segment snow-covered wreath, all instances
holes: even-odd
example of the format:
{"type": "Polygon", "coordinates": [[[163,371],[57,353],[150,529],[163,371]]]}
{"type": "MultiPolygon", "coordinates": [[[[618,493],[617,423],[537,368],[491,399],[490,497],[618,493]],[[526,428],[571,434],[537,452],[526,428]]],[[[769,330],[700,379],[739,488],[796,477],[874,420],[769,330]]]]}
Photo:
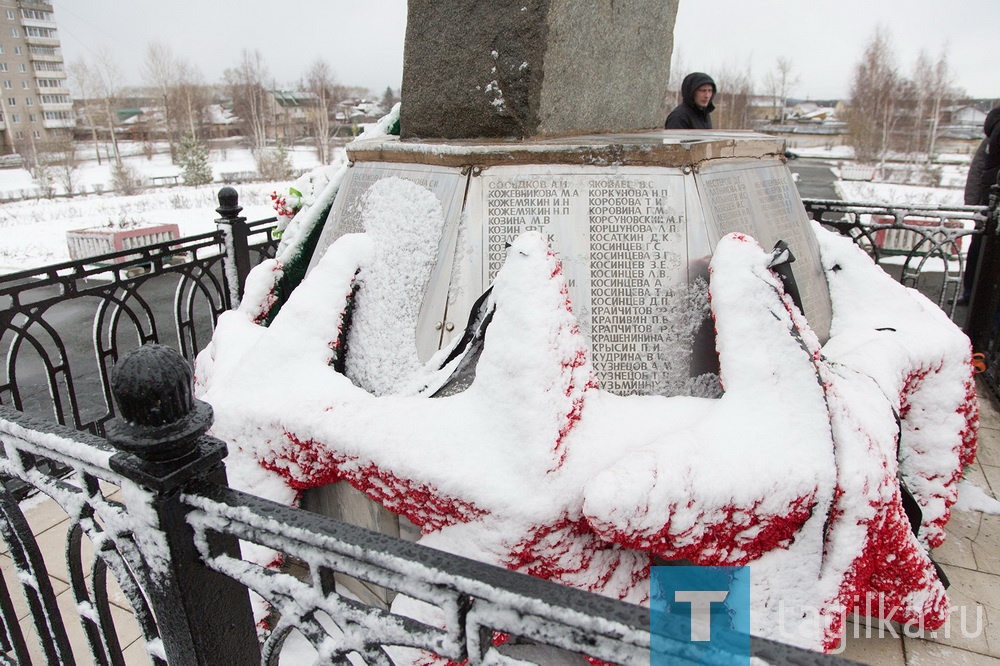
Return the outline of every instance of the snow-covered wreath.
{"type": "Polygon", "coordinates": [[[294,237],[306,235],[332,201],[342,173],[330,168],[314,202],[292,218],[278,256],[252,271],[240,309],[222,315],[212,342],[197,360],[198,391],[216,410],[215,435],[230,443],[229,475],[233,485],[290,504],[307,489],[344,480],[417,526],[426,545],[630,602],[649,603],[649,567],[654,557],[704,564],[752,565],[752,632],[815,649],[833,649],[840,641],[846,613],[865,610],[878,597],[882,615],[934,630],[947,620],[949,602],[927,550],[940,545],[963,468],[974,460],[978,415],[968,340],[935,305],[882,272],[851,240],[815,227],[834,309],[830,340],[822,346],[770,267],[771,256],[750,237],[734,233],[720,240],[712,259],[709,287],[724,394],[719,398],[619,396],[603,391],[594,377],[588,346],[578,327],[559,260],[539,233],[525,233],[513,243],[490,291],[471,315],[468,333],[424,364],[417,357],[412,334],[444,219],[432,192],[396,177],[376,182],[368,192],[363,215],[366,232],[339,237],[268,325],[276,285],[297,251],[294,237]],[[901,479],[923,514],[915,533],[904,510],[901,479]],[[472,366],[475,380],[456,389],[454,383],[472,366]]]}

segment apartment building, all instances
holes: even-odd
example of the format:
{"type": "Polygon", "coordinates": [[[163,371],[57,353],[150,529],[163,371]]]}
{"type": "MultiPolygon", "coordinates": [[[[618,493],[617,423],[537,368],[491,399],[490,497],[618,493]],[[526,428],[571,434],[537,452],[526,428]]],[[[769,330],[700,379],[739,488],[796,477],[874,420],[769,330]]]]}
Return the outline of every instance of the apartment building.
{"type": "Polygon", "coordinates": [[[24,155],[33,154],[53,139],[71,135],[75,122],[70,90],[66,80],[65,65],[51,3],[34,0],[0,0],[0,153],[18,152],[24,155]]]}

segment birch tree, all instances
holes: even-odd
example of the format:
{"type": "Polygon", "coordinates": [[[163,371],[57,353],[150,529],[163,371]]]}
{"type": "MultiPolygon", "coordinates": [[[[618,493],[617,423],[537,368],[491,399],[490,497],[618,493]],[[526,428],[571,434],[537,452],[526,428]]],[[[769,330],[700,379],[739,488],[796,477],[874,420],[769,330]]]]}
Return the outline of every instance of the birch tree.
{"type": "Polygon", "coordinates": [[[97,112],[94,107],[97,93],[93,74],[86,61],[80,60],[71,64],[68,69],[68,75],[72,85],[82,99],[82,112],[85,120],[90,128],[98,165],[102,164],[102,157],[100,151],[100,141],[97,128],[96,119],[97,112]]]}
{"type": "Polygon", "coordinates": [[[781,56],[776,59],[775,68],[766,74],[765,83],[766,94],[772,97],[773,103],[778,112],[779,121],[782,125],[785,120],[785,110],[787,106],[787,99],[793,87],[799,83],[799,76],[793,72],[794,68],[791,59],[781,56]]]}
{"type": "Polygon", "coordinates": [[[717,93],[714,99],[713,103],[716,108],[712,115],[713,127],[719,129],[751,129],[753,119],[753,100],[755,92],[752,73],[748,64],[745,69],[741,70],[726,66],[714,77],[717,87],[717,93]]]}
{"type": "Polygon", "coordinates": [[[207,87],[203,82],[202,74],[196,66],[184,60],[177,60],[177,78],[174,86],[173,95],[175,99],[175,114],[178,118],[181,134],[188,133],[202,140],[206,117],[206,110],[211,101],[207,87]]]}
{"type": "MultiPolygon", "coordinates": [[[[909,152],[918,152],[928,145],[925,136],[925,131],[928,127],[928,121],[931,114],[929,110],[931,106],[930,102],[931,90],[933,88],[934,68],[925,49],[921,49],[914,66],[913,84],[915,102],[913,116],[916,120],[913,130],[913,136],[909,152]]],[[[934,128],[930,128],[930,134],[934,134],[934,128]]]]}
{"type": "Polygon", "coordinates": [[[117,124],[115,117],[115,111],[122,89],[123,76],[111,51],[107,46],[98,49],[94,54],[90,70],[92,83],[102,106],[106,118],[116,166],[121,164],[121,158],[115,129],[117,124]]]}
{"type": "Polygon", "coordinates": [[[177,77],[177,63],[172,51],[168,46],[158,42],[148,44],[143,67],[143,74],[146,81],[154,88],[161,99],[164,111],[164,120],[171,159],[175,164],[177,157],[177,140],[176,119],[174,115],[174,101],[172,97],[172,88],[177,77]]]}
{"type": "Polygon", "coordinates": [[[244,50],[238,67],[224,71],[224,78],[227,84],[233,104],[234,112],[238,118],[255,157],[266,147],[268,135],[268,93],[265,86],[269,78],[267,67],[259,50],[244,50]]]}
{"type": "Polygon", "coordinates": [[[307,112],[307,116],[310,123],[318,158],[320,164],[329,164],[331,159],[330,143],[331,135],[331,114],[335,108],[340,96],[339,88],[336,84],[330,67],[323,59],[317,59],[310,67],[306,76],[306,90],[313,95],[312,103],[307,112]]]}
{"type": "Polygon", "coordinates": [[[927,155],[930,160],[935,154],[937,133],[940,120],[942,107],[957,95],[954,89],[954,77],[948,63],[947,47],[944,47],[933,69],[933,74],[930,78],[930,87],[928,93],[931,117],[927,155]]]}
{"type": "Polygon", "coordinates": [[[867,45],[861,59],[856,65],[850,94],[849,111],[847,117],[848,139],[855,151],[856,160],[863,162],[885,161],[890,145],[890,136],[896,122],[896,102],[901,82],[891,45],[889,33],[880,25],[867,45]]]}

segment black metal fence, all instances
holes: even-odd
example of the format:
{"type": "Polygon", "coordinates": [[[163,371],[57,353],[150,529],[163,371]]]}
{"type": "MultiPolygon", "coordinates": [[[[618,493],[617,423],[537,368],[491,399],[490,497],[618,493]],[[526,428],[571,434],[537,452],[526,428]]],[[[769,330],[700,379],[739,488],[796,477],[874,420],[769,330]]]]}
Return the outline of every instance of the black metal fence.
{"type": "Polygon", "coordinates": [[[965,315],[957,309],[961,300],[966,263],[964,247],[970,244],[972,238],[982,233],[987,217],[987,208],[978,206],[943,207],[927,205],[890,205],[846,202],[842,201],[805,199],[804,203],[807,213],[825,226],[853,238],[856,243],[868,252],[877,263],[904,285],[918,289],[934,301],[952,318],[965,315]]]}
{"type": "Polygon", "coordinates": [[[251,266],[266,256],[273,256],[278,241],[273,236],[276,218],[246,223],[233,188],[221,189],[216,231],[208,233],[0,276],[0,348],[3,352],[3,373],[0,377],[0,404],[96,434],[102,434],[105,423],[115,415],[109,384],[110,368],[123,352],[153,341],[174,344],[189,361],[209,341],[218,316],[238,302],[245,277],[251,266]]]}
{"type": "MultiPolygon", "coordinates": [[[[283,653],[294,663],[345,663],[352,653],[374,666],[414,661],[399,649],[417,650],[458,663],[586,663],[581,654],[607,663],[649,665],[651,649],[663,654],[661,663],[694,663],[691,642],[666,637],[651,639],[647,609],[409,543],[229,489],[223,464],[226,444],[203,434],[211,424],[211,408],[190,396],[191,370],[174,349],[150,344],[123,357],[111,382],[122,415],[108,424],[108,440],[0,407],[0,436],[4,449],[0,471],[31,484],[56,501],[69,516],[65,545],[44,555],[12,494],[0,489],[0,532],[18,571],[16,587],[28,606],[22,617],[16,612],[17,594],[0,581],[0,662],[27,664],[40,657],[48,664],[71,665],[85,656],[75,652],[66,627],[66,605],[59,604],[50,571],[54,551],[65,554],[73,604],[95,664],[125,664],[120,618],[111,601],[116,581],[135,618],[152,664],[239,666],[245,664],[276,665],[283,653]],[[340,590],[334,574],[344,574],[422,602],[436,611],[422,620],[367,605],[340,590]],[[239,543],[263,545],[283,555],[284,567],[263,567],[242,555],[239,543]],[[271,605],[266,629],[258,639],[248,589],[271,605]],[[73,473],[64,479],[50,476],[41,460],[68,465],[73,473]],[[32,651],[27,636],[33,632],[40,647],[32,651]]],[[[766,640],[752,639],[751,652],[773,664],[835,663],[839,660],[766,640]]],[[[730,663],[731,655],[716,647],[717,663],[730,663]]]]}

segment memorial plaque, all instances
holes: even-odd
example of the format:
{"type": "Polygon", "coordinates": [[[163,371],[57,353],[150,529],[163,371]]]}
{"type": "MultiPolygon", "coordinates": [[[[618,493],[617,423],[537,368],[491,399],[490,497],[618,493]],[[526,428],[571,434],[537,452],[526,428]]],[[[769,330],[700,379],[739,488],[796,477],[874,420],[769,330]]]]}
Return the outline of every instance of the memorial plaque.
{"type": "Polygon", "coordinates": [[[749,162],[707,162],[695,176],[713,248],[720,238],[731,232],[742,232],[754,237],[765,250],[770,250],[778,240],[785,240],[796,259],[791,266],[802,301],[803,311],[810,325],[823,343],[828,339],[832,315],[826,278],[821,265],[818,245],[788,168],[778,162],[770,166],[749,162]]]}
{"type": "Polygon", "coordinates": [[[334,241],[345,234],[364,232],[361,206],[364,195],[374,183],[384,178],[397,177],[411,181],[432,191],[441,202],[445,220],[438,252],[439,259],[434,265],[419,316],[416,336],[417,348],[420,359],[426,362],[441,345],[442,317],[445,311],[448,288],[455,252],[459,220],[461,215],[467,176],[462,174],[461,169],[413,164],[355,163],[346,175],[309,266],[310,271],[334,241]]]}
{"type": "Polygon", "coordinates": [[[482,221],[478,270],[483,286],[490,284],[503,264],[507,244],[524,231],[535,230],[547,234],[564,267],[574,311],[593,352],[594,367],[603,389],[619,394],[702,394],[701,385],[714,385],[714,379],[691,377],[693,341],[708,314],[706,274],[709,249],[703,240],[690,243],[685,176],[681,169],[624,167],[618,168],[533,166],[530,171],[522,167],[499,167],[488,169],[472,181],[467,205],[469,219],[482,221]]]}
{"type": "Polygon", "coordinates": [[[360,201],[372,182],[391,176],[403,177],[433,190],[442,202],[446,221],[432,278],[422,301],[416,336],[421,361],[462,334],[474,302],[492,282],[505,261],[506,244],[527,230],[545,232],[562,262],[574,311],[590,347],[600,387],[620,395],[642,394],[711,396],[718,393],[717,360],[707,298],[708,265],[719,238],[734,230],[752,235],[768,251],[778,239],[787,242],[797,258],[792,267],[808,321],[822,341],[828,339],[831,314],[827,286],[819,259],[818,246],[790,175],[769,138],[746,133],[654,133],[540,141],[504,152],[502,146],[454,143],[416,151],[395,141],[358,145],[351,153],[356,164],[346,178],[321,244],[322,248],[344,233],[361,231],[360,201]]]}

